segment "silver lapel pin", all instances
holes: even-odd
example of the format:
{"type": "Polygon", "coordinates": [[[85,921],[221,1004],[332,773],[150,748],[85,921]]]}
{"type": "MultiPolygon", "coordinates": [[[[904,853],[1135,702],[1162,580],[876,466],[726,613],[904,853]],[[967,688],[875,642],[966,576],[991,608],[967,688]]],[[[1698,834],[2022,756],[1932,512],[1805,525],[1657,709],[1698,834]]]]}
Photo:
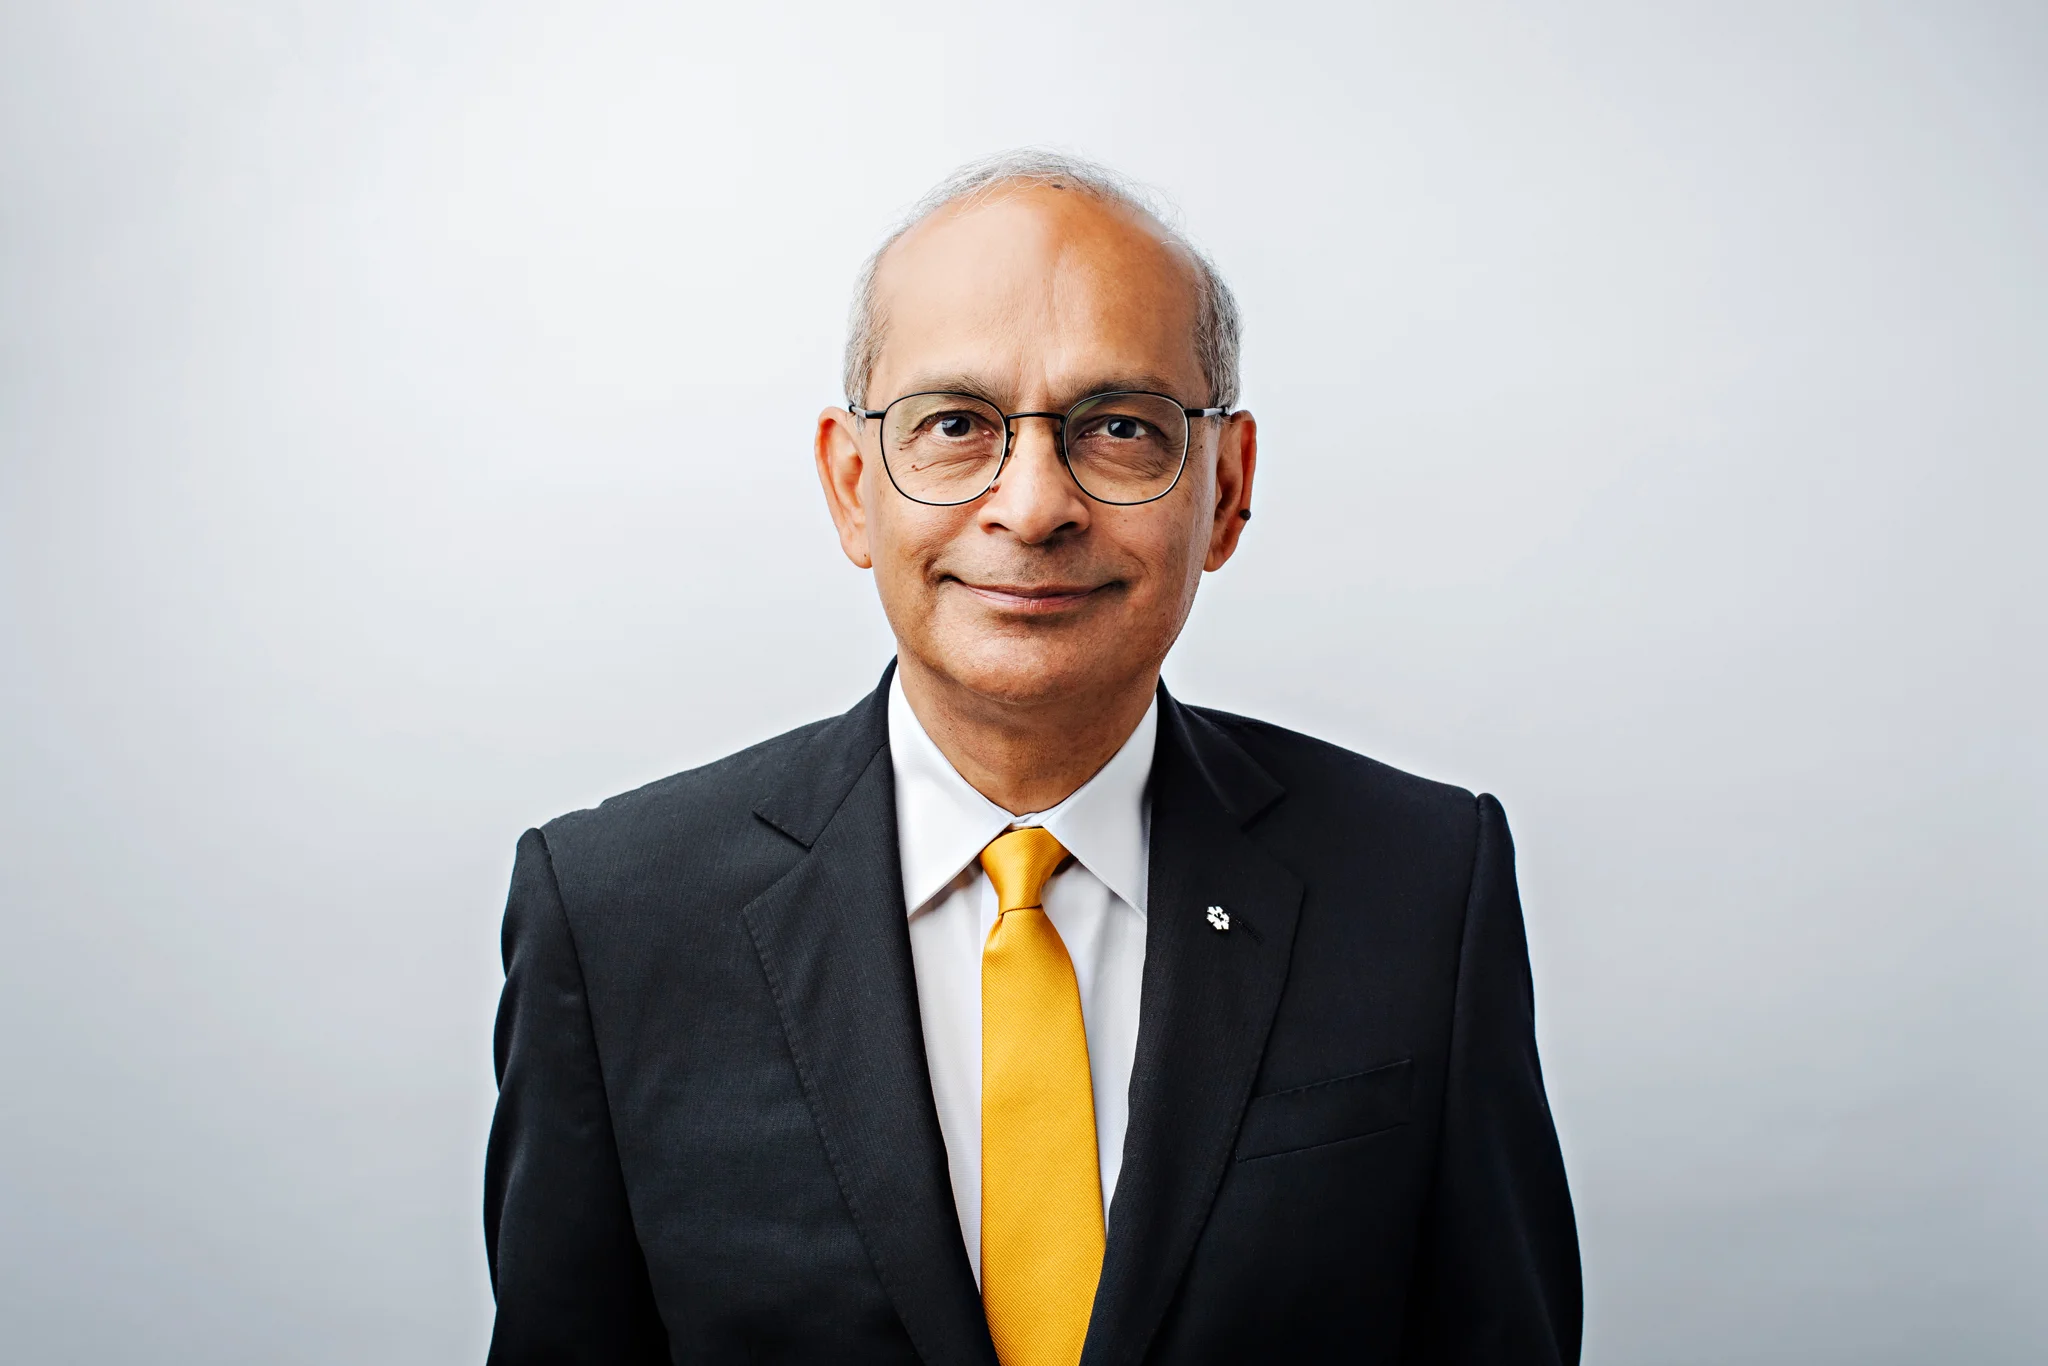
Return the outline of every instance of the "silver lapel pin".
{"type": "Polygon", "coordinates": [[[1226,932],[1230,927],[1230,916],[1225,909],[1217,905],[1213,905],[1207,908],[1206,917],[1210,925],[1219,932],[1226,932]]]}

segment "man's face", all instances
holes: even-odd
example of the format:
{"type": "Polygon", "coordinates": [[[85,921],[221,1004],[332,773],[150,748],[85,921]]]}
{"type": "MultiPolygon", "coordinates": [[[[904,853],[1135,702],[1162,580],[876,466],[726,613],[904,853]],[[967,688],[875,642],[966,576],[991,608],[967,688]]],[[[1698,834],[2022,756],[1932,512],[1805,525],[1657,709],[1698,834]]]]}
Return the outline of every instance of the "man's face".
{"type": "MultiPolygon", "coordinates": [[[[870,565],[905,662],[992,702],[1031,705],[1107,696],[1154,676],[1187,617],[1203,569],[1219,567],[1234,551],[1256,458],[1251,418],[1194,419],[1187,467],[1173,492],[1153,502],[1127,507],[1098,503],[1082,492],[1059,460],[1055,422],[1031,418],[1016,422],[1012,453],[994,488],[974,502],[945,508],[917,503],[895,492],[881,458],[879,425],[831,408],[820,419],[817,459],[844,548],[857,564],[870,565]]],[[[1197,408],[1212,401],[1194,347],[1197,278],[1191,264],[1146,221],[1076,191],[1019,185],[962,211],[943,210],[898,241],[882,262],[877,281],[884,340],[864,402],[874,410],[905,394],[938,390],[973,392],[1009,412],[1062,411],[1093,393],[1148,389],[1197,408]]]]}

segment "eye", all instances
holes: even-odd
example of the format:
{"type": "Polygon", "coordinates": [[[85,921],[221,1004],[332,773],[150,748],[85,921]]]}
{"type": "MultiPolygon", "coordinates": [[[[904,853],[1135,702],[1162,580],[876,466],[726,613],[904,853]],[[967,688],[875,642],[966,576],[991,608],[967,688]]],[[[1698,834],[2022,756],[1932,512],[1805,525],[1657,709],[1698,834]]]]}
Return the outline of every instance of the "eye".
{"type": "Polygon", "coordinates": [[[961,414],[949,414],[939,418],[935,425],[937,433],[941,436],[950,439],[963,439],[972,434],[974,424],[971,417],[961,414]]]}
{"type": "Polygon", "coordinates": [[[1144,424],[1135,418],[1120,415],[1108,418],[1104,423],[1102,429],[1107,436],[1118,441],[1139,439],[1144,433],[1144,424]]]}

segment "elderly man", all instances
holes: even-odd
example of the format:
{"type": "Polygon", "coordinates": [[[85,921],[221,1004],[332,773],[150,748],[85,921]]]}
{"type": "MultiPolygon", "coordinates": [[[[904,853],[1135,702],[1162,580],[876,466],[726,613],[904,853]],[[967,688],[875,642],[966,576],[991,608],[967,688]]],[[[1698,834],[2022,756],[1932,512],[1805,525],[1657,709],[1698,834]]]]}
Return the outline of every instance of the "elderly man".
{"type": "Polygon", "coordinates": [[[1509,836],[1500,806],[1274,726],[1177,702],[1159,679],[1202,577],[1233,557],[1249,519],[1258,445],[1252,416],[1236,409],[1238,317],[1218,273],[1113,174],[1082,163],[1028,154],[971,167],[940,187],[873,259],[859,289],[842,407],[820,415],[815,464],[845,554],[873,575],[899,651],[875,692],[848,712],[527,832],[520,844],[503,935],[507,978],[496,1037],[500,1095],[487,1163],[486,1232],[498,1304],[492,1363],[1054,1363],[1451,1362],[1490,1366],[1577,1360],[1581,1311],[1575,1224],[1534,1046],[1530,979],[1509,836]]]}

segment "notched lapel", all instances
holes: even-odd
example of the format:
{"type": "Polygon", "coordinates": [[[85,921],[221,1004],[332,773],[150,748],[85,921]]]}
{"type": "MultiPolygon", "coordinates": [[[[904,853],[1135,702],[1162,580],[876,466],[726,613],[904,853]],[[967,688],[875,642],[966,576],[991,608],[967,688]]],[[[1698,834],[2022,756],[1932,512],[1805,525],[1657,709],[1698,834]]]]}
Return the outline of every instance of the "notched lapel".
{"type": "Polygon", "coordinates": [[[830,764],[790,778],[812,788],[763,807],[763,817],[809,845],[810,853],[776,884],[744,908],[744,915],[772,992],[810,1110],[856,1227],[918,1353],[933,1366],[996,1361],[959,1227],[925,1059],[901,884],[883,690],[833,725],[846,727],[837,740],[855,753],[829,756],[852,781],[827,808],[817,794],[830,764]]]}
{"type": "Polygon", "coordinates": [[[1105,1261],[1082,1362],[1086,1366],[1139,1362],[1171,1300],[1215,1200],[1285,982],[1303,888],[1300,880],[1246,836],[1242,826],[1282,796],[1281,786],[1215,725],[1162,693],[1160,746],[1153,773],[1147,946],[1125,1159],[1109,1215],[1105,1261]],[[1205,915],[1212,904],[1228,911],[1231,928],[1218,931],[1205,915]]]}

